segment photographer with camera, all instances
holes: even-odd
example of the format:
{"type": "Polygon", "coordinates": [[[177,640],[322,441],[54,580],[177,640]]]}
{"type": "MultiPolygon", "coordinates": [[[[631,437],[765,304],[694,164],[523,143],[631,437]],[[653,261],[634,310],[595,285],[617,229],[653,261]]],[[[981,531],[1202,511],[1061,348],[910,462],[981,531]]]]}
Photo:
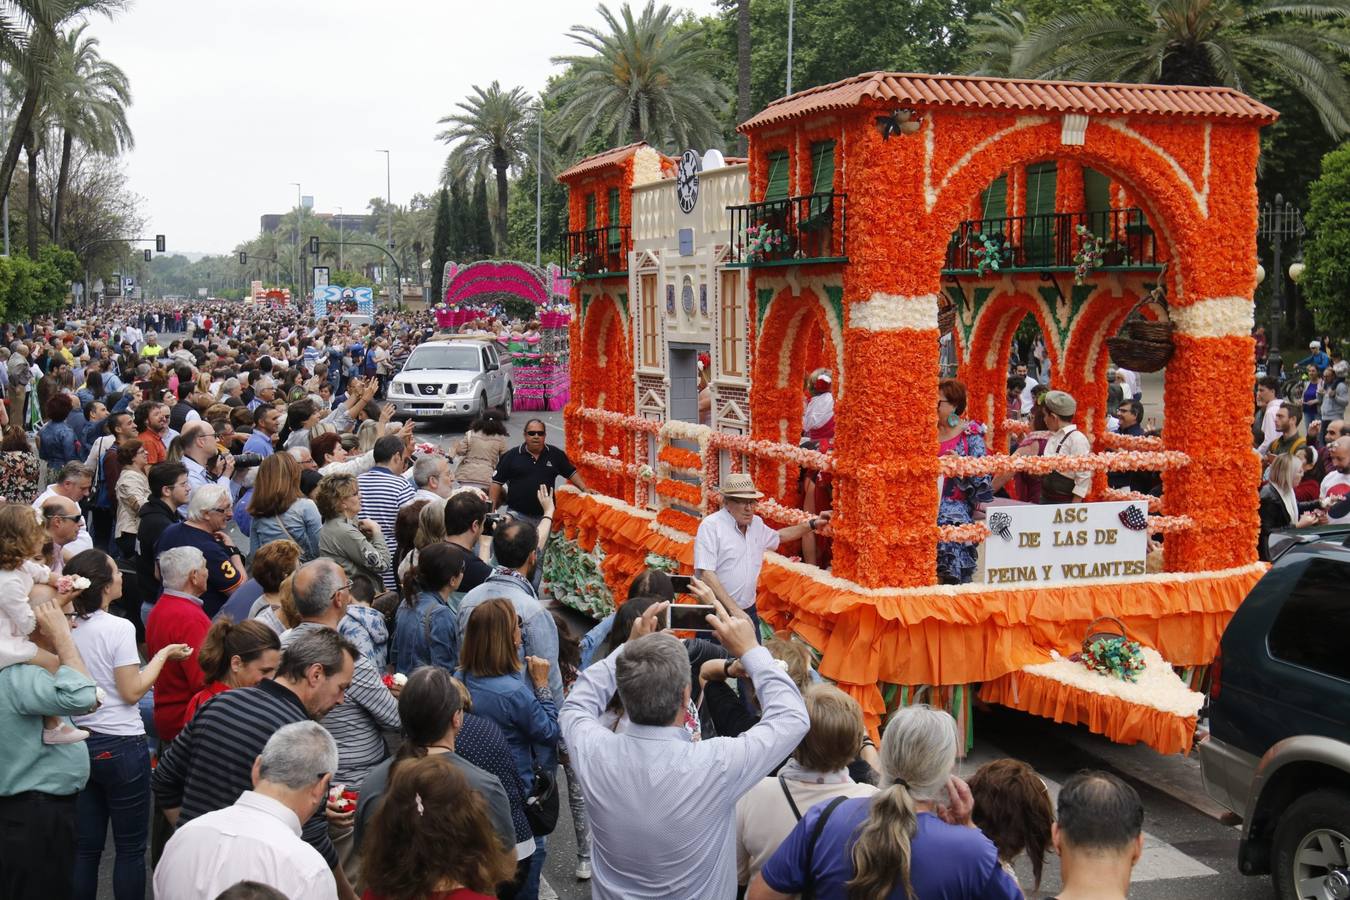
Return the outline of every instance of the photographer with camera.
{"type": "MultiPolygon", "coordinates": [[[[221,454],[214,428],[207,422],[201,420],[186,424],[180,439],[183,450],[181,461],[188,470],[189,496],[195,495],[198,489],[209,484],[221,485],[229,492],[231,504],[238,499],[239,485],[232,480],[235,468],[234,456],[221,454]]],[[[180,514],[187,516],[187,503],[178,509],[180,514]]]]}

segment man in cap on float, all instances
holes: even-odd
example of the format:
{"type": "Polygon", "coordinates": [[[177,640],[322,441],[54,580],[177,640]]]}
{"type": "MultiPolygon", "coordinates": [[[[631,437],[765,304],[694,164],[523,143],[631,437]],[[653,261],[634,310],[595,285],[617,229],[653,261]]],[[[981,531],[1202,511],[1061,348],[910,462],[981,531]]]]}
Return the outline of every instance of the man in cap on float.
{"type": "Polygon", "coordinates": [[[704,517],[695,536],[694,565],[696,576],[715,590],[724,602],[733,603],[748,614],[758,627],[758,618],[755,606],[758,579],[765,551],[777,549],[781,541],[798,540],[830,520],[831,515],[828,511],[799,524],[773,530],[756,513],[757,502],[765,496],[757,490],[750,475],[741,473],[727,475],[719,487],[723,509],[704,517]]]}
{"type": "MultiPolygon", "coordinates": [[[[1044,449],[1042,456],[1085,456],[1091,454],[1091,444],[1087,436],[1078,430],[1072,419],[1076,412],[1076,400],[1064,391],[1050,390],[1041,396],[1047,430],[1053,432],[1044,449]]],[[[1091,487],[1092,472],[1072,472],[1055,470],[1042,478],[1042,503],[1084,502],[1091,487]]]]}
{"type": "Polygon", "coordinates": [[[805,408],[803,420],[803,434],[822,452],[827,451],[834,438],[835,426],[834,401],[832,393],[832,378],[828,369],[821,368],[815,371],[808,378],[808,390],[810,398],[805,408]]]}

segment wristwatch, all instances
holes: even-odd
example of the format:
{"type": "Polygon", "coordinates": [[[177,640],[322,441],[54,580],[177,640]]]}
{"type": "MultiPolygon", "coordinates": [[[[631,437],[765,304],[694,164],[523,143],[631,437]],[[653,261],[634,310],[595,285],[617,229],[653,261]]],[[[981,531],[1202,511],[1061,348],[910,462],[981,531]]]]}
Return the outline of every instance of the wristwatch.
{"type": "Polygon", "coordinates": [[[808,523],[808,527],[809,531],[813,532],[816,530],[816,526],[819,520],[817,517],[812,517],[808,523]]]}
{"type": "Polygon", "coordinates": [[[724,677],[729,678],[732,665],[738,662],[738,658],[732,657],[724,658],[724,677]]]}

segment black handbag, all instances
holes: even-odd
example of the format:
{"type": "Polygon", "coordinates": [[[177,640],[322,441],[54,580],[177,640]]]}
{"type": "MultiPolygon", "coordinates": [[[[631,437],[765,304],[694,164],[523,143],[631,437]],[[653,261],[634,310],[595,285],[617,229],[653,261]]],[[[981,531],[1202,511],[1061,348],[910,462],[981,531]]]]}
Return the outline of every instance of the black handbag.
{"type": "Polygon", "coordinates": [[[555,775],[536,764],[534,768],[534,788],[525,800],[525,813],[534,836],[545,836],[552,833],[556,828],[560,812],[560,801],[558,787],[555,775]]]}

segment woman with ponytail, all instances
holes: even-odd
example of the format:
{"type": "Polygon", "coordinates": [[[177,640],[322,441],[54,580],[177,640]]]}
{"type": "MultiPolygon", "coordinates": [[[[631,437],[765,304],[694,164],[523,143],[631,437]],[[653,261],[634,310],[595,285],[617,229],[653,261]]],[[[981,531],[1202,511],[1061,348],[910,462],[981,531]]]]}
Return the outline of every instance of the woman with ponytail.
{"type": "Polygon", "coordinates": [[[216,695],[234,688],[251,687],[275,674],[282,653],[278,634],[262,621],[250,619],[235,623],[228,615],[214,620],[198,653],[198,662],[205,677],[204,687],[189,701],[185,721],[190,721],[199,707],[216,695]]]}
{"type": "Polygon", "coordinates": [[[883,736],[880,755],[882,771],[880,790],[871,798],[837,798],[809,809],[752,882],[746,900],[785,900],[792,895],[843,900],[1020,900],[1022,894],[1014,879],[1001,867],[996,846],[973,825],[971,790],[953,774],[958,743],[955,722],[948,713],[921,705],[899,709],[893,713],[883,736]]]}

